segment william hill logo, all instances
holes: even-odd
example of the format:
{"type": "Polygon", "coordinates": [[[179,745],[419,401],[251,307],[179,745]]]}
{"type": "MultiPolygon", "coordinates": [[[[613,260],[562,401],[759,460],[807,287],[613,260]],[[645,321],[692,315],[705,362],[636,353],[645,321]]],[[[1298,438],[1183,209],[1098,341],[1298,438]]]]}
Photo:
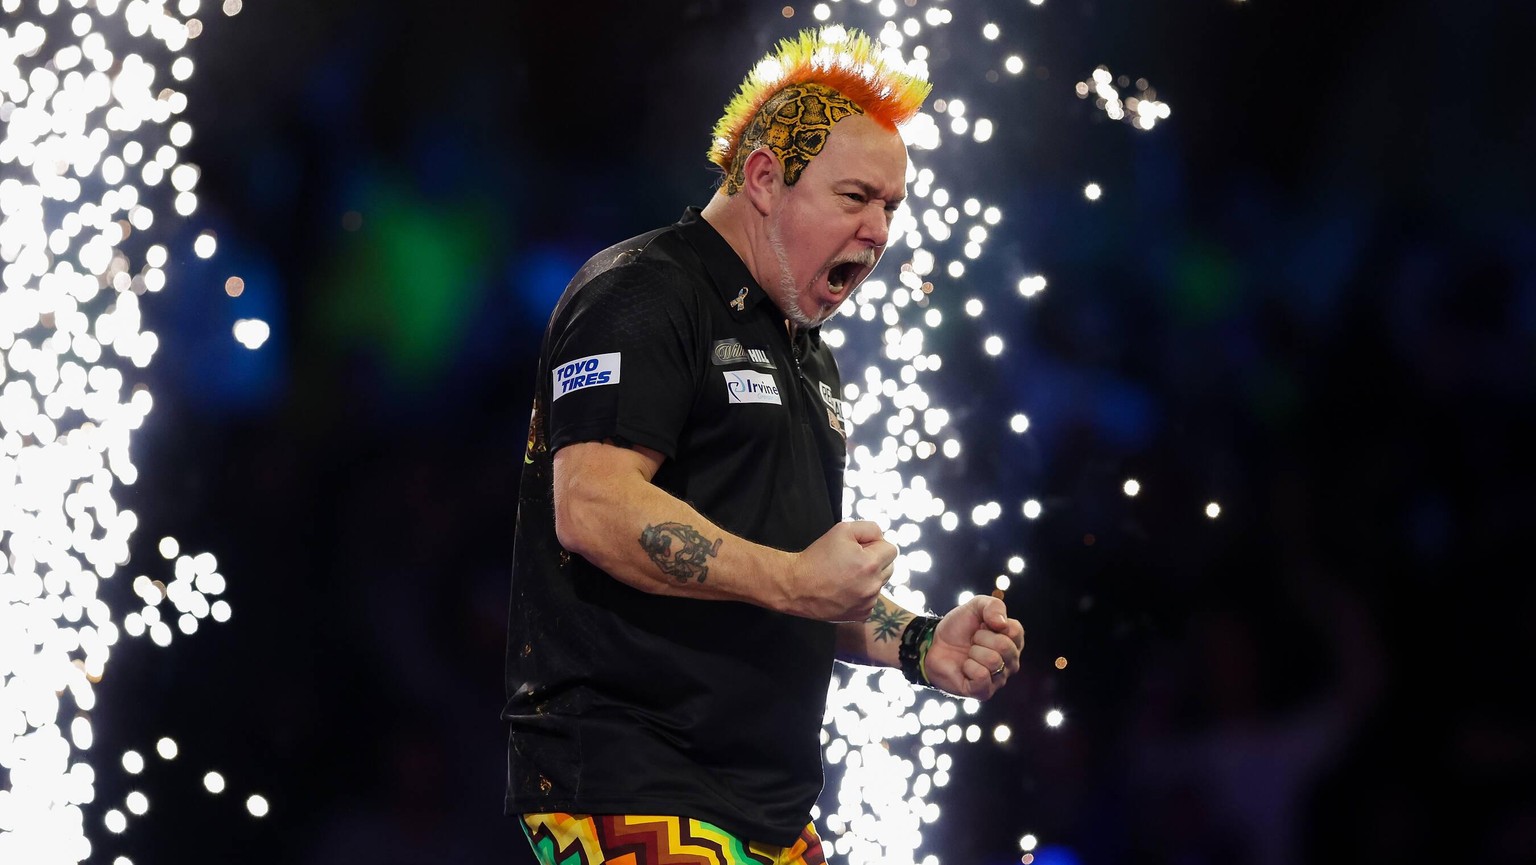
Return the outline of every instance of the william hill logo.
{"type": "Polygon", "coordinates": [[[738,340],[733,338],[714,342],[712,353],[712,360],[715,365],[727,365],[747,363],[771,369],[776,367],[771,358],[765,350],[756,348],[744,348],[738,340]]]}

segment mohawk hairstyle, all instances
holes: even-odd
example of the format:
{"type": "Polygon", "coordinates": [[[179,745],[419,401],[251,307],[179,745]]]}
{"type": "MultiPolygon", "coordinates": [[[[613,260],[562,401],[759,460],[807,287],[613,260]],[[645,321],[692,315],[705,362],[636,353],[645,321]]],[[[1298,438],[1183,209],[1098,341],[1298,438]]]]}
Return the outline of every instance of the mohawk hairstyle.
{"type": "Polygon", "coordinates": [[[747,126],[769,100],[787,87],[799,84],[818,84],[839,92],[884,127],[892,130],[916,115],[933,85],[888,63],[880,55],[879,45],[864,32],[848,29],[845,36],[836,32],[843,28],[827,28],[820,31],[802,30],[795,39],[786,39],[753,67],[715,126],[708,159],[729,175],[747,126]]]}

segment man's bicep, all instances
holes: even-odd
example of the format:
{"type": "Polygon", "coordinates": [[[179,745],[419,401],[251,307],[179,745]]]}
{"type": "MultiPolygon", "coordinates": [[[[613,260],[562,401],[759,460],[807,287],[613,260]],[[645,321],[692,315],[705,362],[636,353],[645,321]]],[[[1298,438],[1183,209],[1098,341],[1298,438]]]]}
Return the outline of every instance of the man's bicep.
{"type": "Polygon", "coordinates": [[[564,547],[597,562],[616,549],[617,536],[623,533],[622,526],[635,518],[634,508],[639,507],[655,489],[650,484],[664,457],[650,448],[618,446],[610,441],[578,442],[558,449],[553,456],[552,490],[557,538],[564,547]]]}
{"type": "Polygon", "coordinates": [[[560,494],[563,480],[568,482],[578,476],[607,479],[621,479],[635,474],[643,481],[650,482],[665,460],[665,456],[654,449],[639,444],[621,445],[610,440],[579,442],[562,447],[555,452],[553,462],[556,496],[560,494]]]}

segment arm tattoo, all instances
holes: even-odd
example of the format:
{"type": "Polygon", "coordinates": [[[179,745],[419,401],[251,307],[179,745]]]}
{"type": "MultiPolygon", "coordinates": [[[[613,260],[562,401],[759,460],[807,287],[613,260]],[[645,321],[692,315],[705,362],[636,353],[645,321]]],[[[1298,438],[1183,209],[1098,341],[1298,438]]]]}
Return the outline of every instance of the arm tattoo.
{"type": "Polygon", "coordinates": [[[665,522],[658,525],[649,525],[643,530],[639,540],[640,545],[660,570],[683,584],[693,579],[701,583],[705,581],[708,571],[707,559],[716,556],[723,540],[717,538],[712,543],[692,527],[675,522],[665,522]],[[673,550],[674,539],[677,543],[677,549],[673,550]]]}
{"type": "Polygon", "coordinates": [[[887,607],[883,601],[878,598],[868,621],[875,624],[875,641],[883,641],[899,637],[904,624],[912,617],[899,607],[887,607]]]}

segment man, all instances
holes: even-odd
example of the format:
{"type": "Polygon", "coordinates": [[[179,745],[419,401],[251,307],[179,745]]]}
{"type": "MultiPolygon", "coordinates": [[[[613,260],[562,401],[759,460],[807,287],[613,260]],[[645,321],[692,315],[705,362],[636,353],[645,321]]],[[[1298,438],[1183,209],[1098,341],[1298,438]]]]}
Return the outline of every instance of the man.
{"type": "Polygon", "coordinates": [[[988,699],[1018,667],[1024,632],[998,598],[978,597],[940,619],[912,614],[881,594],[898,553],[873,522],[840,522],[845,446],[839,373],[818,329],[875,266],[904,193],[907,154],[895,126],[917,113],[929,85],[887,66],[862,33],[832,44],[807,31],[756,68],[719,123],[711,157],[725,176],[704,210],[690,209],[679,223],[618,244],[591,259],[573,279],[554,311],[543,349],[520,497],[508,647],[509,814],[518,815],[541,862],[659,862],[818,863],[825,860],[808,814],[822,786],[819,729],[833,659],[901,668],[914,682],[964,696],[988,699]]]}

